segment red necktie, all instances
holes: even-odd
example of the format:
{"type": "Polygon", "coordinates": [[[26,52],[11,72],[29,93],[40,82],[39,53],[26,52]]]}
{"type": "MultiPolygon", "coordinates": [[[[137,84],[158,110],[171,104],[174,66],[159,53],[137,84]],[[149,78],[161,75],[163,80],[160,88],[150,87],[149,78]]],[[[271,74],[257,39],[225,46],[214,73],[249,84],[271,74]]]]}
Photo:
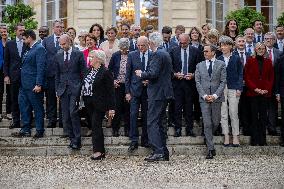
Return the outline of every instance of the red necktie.
{"type": "Polygon", "coordinates": [[[272,58],[272,51],[270,50],[268,50],[269,54],[269,58],[272,62],[273,61],[272,58]]]}

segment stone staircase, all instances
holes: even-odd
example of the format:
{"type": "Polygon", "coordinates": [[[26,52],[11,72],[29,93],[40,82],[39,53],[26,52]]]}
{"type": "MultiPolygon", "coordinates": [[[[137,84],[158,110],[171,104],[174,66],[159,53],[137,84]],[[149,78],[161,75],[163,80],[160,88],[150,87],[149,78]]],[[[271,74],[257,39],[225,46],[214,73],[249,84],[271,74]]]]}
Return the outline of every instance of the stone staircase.
{"type": "MultiPolygon", "coordinates": [[[[46,128],[45,137],[38,139],[33,139],[32,137],[18,138],[11,137],[11,133],[18,131],[20,129],[9,129],[9,121],[3,120],[0,124],[0,155],[11,156],[39,156],[68,155],[90,155],[92,152],[92,144],[91,137],[85,137],[88,129],[83,127],[82,130],[82,147],[80,151],[75,151],[68,148],[69,140],[68,138],[63,138],[63,128],[46,128]]],[[[222,143],[223,141],[223,136],[214,136],[214,142],[216,146],[216,150],[218,155],[274,155],[284,155],[284,148],[279,146],[280,137],[272,136],[267,135],[267,140],[268,146],[249,146],[250,137],[241,135],[240,140],[241,146],[237,148],[229,147],[223,147],[222,143]]],[[[168,137],[167,142],[170,154],[173,155],[204,155],[206,152],[206,147],[204,144],[204,136],[191,137],[185,136],[185,129],[182,133],[182,137],[174,137],[174,128],[170,127],[168,130],[168,137]]],[[[105,142],[107,154],[123,156],[136,155],[146,156],[151,152],[149,149],[141,147],[134,153],[130,155],[127,151],[130,142],[128,137],[123,136],[123,128],[120,129],[121,137],[112,137],[112,129],[104,127],[105,142]]],[[[201,133],[201,127],[194,125],[194,132],[200,135],[201,133]]],[[[34,127],[32,130],[32,134],[36,133],[34,127]]],[[[141,133],[141,128],[138,129],[141,133]]]]}

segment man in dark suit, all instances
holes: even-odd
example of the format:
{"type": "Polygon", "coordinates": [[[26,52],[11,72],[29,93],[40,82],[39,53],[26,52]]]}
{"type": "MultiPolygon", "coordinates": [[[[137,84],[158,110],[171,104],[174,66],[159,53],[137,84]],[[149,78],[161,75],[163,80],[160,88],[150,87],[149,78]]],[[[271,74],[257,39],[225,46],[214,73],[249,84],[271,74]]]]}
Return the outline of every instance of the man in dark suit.
{"type": "Polygon", "coordinates": [[[189,34],[180,34],[179,37],[179,43],[180,45],[172,49],[170,53],[172,60],[173,67],[174,77],[172,81],[174,90],[175,98],[175,137],[180,137],[182,128],[182,113],[185,119],[186,125],[186,135],[195,137],[196,136],[193,132],[193,97],[194,93],[193,93],[195,85],[194,74],[197,65],[201,60],[200,53],[198,49],[189,45],[189,34]]]}
{"type": "Polygon", "coordinates": [[[176,36],[172,37],[170,41],[176,44],[177,45],[179,45],[179,35],[183,33],[185,33],[185,27],[182,25],[177,25],[175,29],[175,35],[176,36]]]}
{"type": "MultiPolygon", "coordinates": [[[[247,88],[243,80],[243,91],[241,94],[239,104],[239,114],[240,126],[242,127],[243,133],[244,135],[249,136],[250,134],[251,128],[250,130],[251,125],[250,107],[250,100],[246,95],[247,88]]],[[[245,37],[241,35],[240,35],[236,37],[235,45],[236,43],[236,49],[232,53],[239,56],[244,68],[247,61],[247,60],[250,56],[248,52],[246,52],[246,45],[245,37]]]]}
{"type": "Polygon", "coordinates": [[[280,50],[281,52],[282,53],[283,53],[284,41],[284,26],[282,25],[277,25],[275,31],[276,29],[276,40],[274,44],[274,47],[280,50]]]}
{"type": "Polygon", "coordinates": [[[16,39],[14,40],[8,41],[5,48],[4,67],[4,80],[6,84],[10,84],[11,99],[12,121],[13,119],[11,126],[10,124],[10,128],[20,128],[20,112],[19,108],[18,99],[20,84],[21,70],[20,70],[22,62],[22,58],[27,48],[27,47],[23,42],[22,38],[22,34],[25,30],[25,26],[22,24],[18,24],[15,28],[16,35],[16,39]]]}
{"type": "MultiPolygon", "coordinates": [[[[267,126],[268,134],[270,135],[277,136],[278,134],[276,128],[277,121],[278,117],[277,113],[278,109],[278,103],[276,99],[275,98],[275,86],[273,86],[272,93],[273,93],[272,97],[269,97],[268,104],[268,109],[267,126]]],[[[275,63],[280,56],[281,52],[273,46],[275,42],[276,38],[274,33],[273,32],[269,32],[264,35],[264,43],[266,46],[267,54],[266,52],[266,57],[270,59],[271,59],[273,67],[275,64],[275,63]]]]}
{"type": "Polygon", "coordinates": [[[62,119],[64,129],[68,131],[69,136],[70,140],[70,147],[73,149],[81,149],[81,132],[80,119],[78,111],[78,106],[80,97],[81,89],[82,76],[86,68],[86,64],[84,58],[84,56],[82,52],[72,47],[72,42],[70,38],[67,34],[63,34],[59,40],[60,45],[64,51],[59,51],[55,57],[56,73],[55,82],[57,98],[58,96],[60,99],[62,110],[62,119]]]}
{"type": "Polygon", "coordinates": [[[280,144],[283,148],[284,146],[284,109],[284,55],[283,53],[275,63],[274,69],[275,71],[275,89],[276,97],[277,101],[281,103],[281,119],[282,117],[281,124],[281,142],[280,144]]]}
{"type": "Polygon", "coordinates": [[[216,45],[204,45],[204,56],[206,60],[201,62],[196,66],[195,77],[196,85],[200,98],[200,103],[201,107],[204,126],[204,133],[207,147],[208,151],[206,159],[212,159],[217,154],[214,148],[213,135],[214,131],[218,126],[220,122],[221,118],[221,105],[224,100],[224,90],[226,83],[226,66],[224,62],[216,59],[215,57],[217,49],[216,45]]]}
{"type": "Polygon", "coordinates": [[[178,46],[177,43],[174,42],[170,40],[171,38],[172,32],[172,28],[168,26],[164,26],[162,29],[163,43],[163,48],[168,52],[170,52],[171,49],[177,46],[178,46]]]}
{"type": "Polygon", "coordinates": [[[43,39],[47,37],[48,37],[49,33],[49,29],[48,26],[42,26],[40,27],[38,33],[39,31],[39,38],[40,36],[39,42],[41,42],[42,44],[43,39]]]}
{"type": "Polygon", "coordinates": [[[168,100],[174,98],[173,90],[171,82],[171,78],[172,68],[171,59],[168,53],[163,50],[158,49],[162,44],[163,41],[162,36],[160,33],[155,32],[150,35],[149,40],[149,45],[152,51],[153,51],[152,60],[150,61],[148,70],[144,71],[140,70],[135,71],[137,76],[143,78],[149,80],[148,89],[147,88],[148,100],[147,125],[149,142],[154,152],[148,157],[144,159],[149,162],[156,161],[169,161],[169,154],[168,150],[166,146],[165,131],[162,124],[166,107],[168,100]]]}
{"type": "Polygon", "coordinates": [[[40,43],[36,41],[36,33],[32,30],[27,30],[22,34],[24,42],[31,49],[23,55],[23,59],[21,69],[21,84],[19,94],[19,102],[22,121],[22,128],[19,133],[12,133],[13,136],[20,137],[26,137],[31,135],[31,114],[32,110],[34,111],[36,131],[34,138],[42,138],[44,133],[44,117],[43,96],[44,98],[43,88],[45,87],[46,51],[40,43]]]}
{"type": "Polygon", "coordinates": [[[126,75],[125,82],[125,89],[126,97],[125,95],[126,100],[130,102],[130,135],[129,135],[131,142],[128,152],[132,152],[138,148],[138,142],[139,136],[137,122],[139,108],[141,105],[142,119],[142,127],[141,146],[148,147],[147,121],[147,107],[148,101],[147,90],[148,80],[143,80],[139,77],[136,76],[135,71],[138,70],[146,71],[148,67],[152,57],[152,52],[148,48],[148,38],[144,36],[140,36],[137,41],[138,50],[131,52],[128,56],[126,75]]]}
{"type": "Polygon", "coordinates": [[[56,67],[54,59],[56,54],[60,48],[59,41],[60,36],[62,33],[62,22],[57,20],[53,22],[53,35],[50,36],[44,39],[42,43],[45,48],[47,52],[47,90],[45,91],[46,95],[46,112],[48,121],[49,121],[47,126],[48,128],[52,128],[56,127],[57,115],[57,101],[55,89],[55,81],[56,67]]]}
{"type": "Polygon", "coordinates": [[[256,43],[259,42],[263,42],[264,40],[264,36],[262,32],[263,32],[263,24],[261,20],[255,20],[253,24],[253,28],[255,33],[254,36],[254,41],[252,42],[256,43]]]}
{"type": "Polygon", "coordinates": [[[138,49],[137,44],[137,40],[139,36],[140,38],[141,31],[141,27],[138,25],[132,25],[131,29],[132,35],[133,36],[130,40],[130,45],[129,50],[130,52],[134,51],[138,49]]]}

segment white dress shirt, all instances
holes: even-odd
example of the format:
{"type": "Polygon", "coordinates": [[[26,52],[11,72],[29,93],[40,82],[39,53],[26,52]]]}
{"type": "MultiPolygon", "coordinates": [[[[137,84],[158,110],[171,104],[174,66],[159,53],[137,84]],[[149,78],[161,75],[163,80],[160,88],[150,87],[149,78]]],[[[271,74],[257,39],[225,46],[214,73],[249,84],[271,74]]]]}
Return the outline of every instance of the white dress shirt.
{"type": "MultiPolygon", "coordinates": [[[[147,50],[144,55],[145,57],[145,68],[144,69],[146,70],[148,62],[148,50],[147,50]]],[[[140,58],[142,64],[142,60],[143,54],[144,53],[140,52],[140,58]]]]}
{"type": "MultiPolygon", "coordinates": [[[[216,58],[215,57],[211,59],[212,63],[212,73],[213,75],[213,70],[216,58]]],[[[208,71],[210,64],[209,60],[204,61],[206,62],[206,66],[207,70],[208,71]]],[[[213,95],[215,99],[215,100],[219,97],[215,94],[213,94],[213,95]]],[[[208,95],[207,94],[203,96],[204,101],[205,99],[208,95]]]]}
{"type": "Polygon", "coordinates": [[[227,56],[222,56],[224,57],[224,61],[226,65],[226,67],[227,67],[230,59],[232,55],[231,53],[230,56],[226,57],[227,56]]]}
{"type": "Polygon", "coordinates": [[[241,58],[241,52],[243,52],[244,61],[243,64],[244,66],[246,63],[246,54],[244,50],[242,51],[238,49],[237,50],[238,53],[240,58],[241,58]]]}
{"type": "MultiPolygon", "coordinates": [[[[69,47],[71,48],[67,51],[68,53],[68,62],[70,59],[72,51],[72,47],[69,47]]],[[[64,53],[64,62],[66,59],[66,55],[67,55],[65,50],[64,53]]]]}
{"type": "Polygon", "coordinates": [[[272,65],[274,62],[274,55],[273,48],[269,49],[268,47],[266,48],[267,50],[268,58],[270,58],[270,55],[269,50],[271,51],[272,59],[272,65]]]}
{"type": "Polygon", "coordinates": [[[56,48],[56,42],[58,41],[59,44],[59,37],[61,36],[56,36],[54,33],[54,43],[56,48]],[[58,39],[57,40],[57,38],[58,38],[58,39]]]}
{"type": "Polygon", "coordinates": [[[281,40],[277,39],[277,41],[278,49],[283,52],[284,43],[284,39],[281,40]]]}

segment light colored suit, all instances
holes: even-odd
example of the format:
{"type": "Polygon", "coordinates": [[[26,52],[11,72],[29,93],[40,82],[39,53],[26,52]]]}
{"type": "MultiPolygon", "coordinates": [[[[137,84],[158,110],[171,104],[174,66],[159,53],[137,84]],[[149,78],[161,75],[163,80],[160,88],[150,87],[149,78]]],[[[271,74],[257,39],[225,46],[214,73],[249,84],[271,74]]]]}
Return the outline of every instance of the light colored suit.
{"type": "Polygon", "coordinates": [[[206,61],[203,61],[197,64],[195,74],[196,87],[200,97],[200,102],[202,114],[204,125],[204,133],[208,150],[214,150],[213,135],[214,130],[216,129],[220,122],[221,118],[221,105],[224,100],[224,90],[226,83],[226,66],[224,62],[219,60],[214,60],[213,67],[211,77],[209,75],[208,70],[206,66],[206,61]],[[204,96],[207,95],[215,95],[219,96],[213,103],[209,103],[205,101],[204,96]]]}

